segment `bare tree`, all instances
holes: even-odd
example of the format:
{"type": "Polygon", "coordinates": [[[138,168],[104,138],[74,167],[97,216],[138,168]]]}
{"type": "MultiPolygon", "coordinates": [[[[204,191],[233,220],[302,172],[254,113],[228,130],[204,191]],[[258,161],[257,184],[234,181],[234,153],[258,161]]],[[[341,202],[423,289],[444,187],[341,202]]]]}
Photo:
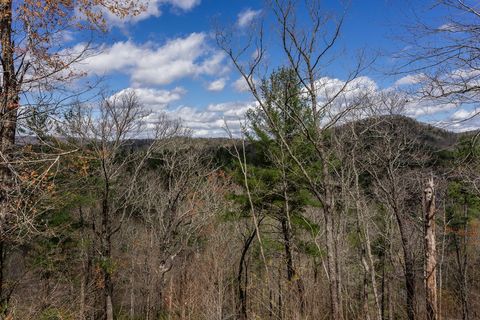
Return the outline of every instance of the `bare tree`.
{"type": "Polygon", "coordinates": [[[428,182],[424,191],[423,202],[424,210],[425,242],[425,279],[426,301],[427,313],[428,319],[438,319],[437,288],[437,282],[436,278],[437,270],[437,260],[435,230],[435,216],[436,212],[435,201],[435,189],[432,177],[428,182]]]}

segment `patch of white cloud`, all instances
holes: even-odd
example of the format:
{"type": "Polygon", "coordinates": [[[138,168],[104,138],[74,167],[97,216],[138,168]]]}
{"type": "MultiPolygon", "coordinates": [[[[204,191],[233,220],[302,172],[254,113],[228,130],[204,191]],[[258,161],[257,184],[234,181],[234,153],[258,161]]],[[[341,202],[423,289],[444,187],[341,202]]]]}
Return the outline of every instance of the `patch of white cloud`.
{"type": "Polygon", "coordinates": [[[180,100],[187,92],[183,87],[177,87],[171,90],[166,90],[150,88],[128,88],[120,91],[115,95],[121,95],[128,92],[133,92],[137,98],[140,104],[146,109],[153,112],[163,111],[167,109],[171,102],[180,100]]]}
{"type": "Polygon", "coordinates": [[[436,103],[433,101],[410,100],[405,106],[404,112],[407,116],[415,118],[426,116],[432,116],[444,113],[449,112],[456,109],[458,105],[451,103],[436,103]]]}
{"type": "Polygon", "coordinates": [[[461,30],[461,27],[454,23],[446,23],[438,27],[439,32],[440,31],[453,32],[457,32],[461,30]]]}
{"type": "Polygon", "coordinates": [[[248,92],[250,89],[248,84],[243,76],[239,78],[232,83],[232,87],[238,92],[248,92]]]}
{"type": "Polygon", "coordinates": [[[223,137],[227,136],[227,127],[235,136],[240,134],[242,123],[244,123],[246,113],[249,109],[253,108],[255,104],[252,102],[226,102],[228,103],[213,104],[209,105],[203,110],[199,110],[195,108],[187,106],[182,106],[176,109],[168,111],[168,115],[173,118],[179,118],[187,128],[191,129],[194,136],[223,137]]]}
{"type": "Polygon", "coordinates": [[[207,90],[212,91],[221,91],[225,88],[227,79],[225,78],[222,78],[215,80],[208,84],[207,89],[207,90]]]}
{"type": "Polygon", "coordinates": [[[397,80],[394,84],[395,87],[410,85],[418,84],[419,83],[424,79],[424,75],[422,74],[410,74],[412,75],[407,75],[397,80]]]}
{"type": "Polygon", "coordinates": [[[129,16],[125,17],[120,17],[114,14],[107,9],[103,9],[104,15],[109,25],[122,26],[126,24],[130,24],[139,22],[147,19],[153,17],[157,18],[161,16],[163,12],[162,7],[166,6],[170,6],[173,10],[185,12],[188,12],[201,3],[201,0],[139,0],[136,4],[138,8],[141,8],[141,11],[136,15],[129,16]]]}
{"type": "MultiPolygon", "coordinates": [[[[212,48],[208,45],[206,33],[193,33],[185,37],[171,39],[161,46],[151,43],[139,45],[131,41],[125,41],[117,42],[111,45],[104,45],[100,47],[97,54],[89,56],[75,67],[88,74],[105,75],[117,72],[129,75],[133,86],[138,87],[142,86],[165,85],[186,77],[193,77],[205,75],[217,75],[226,73],[228,69],[225,63],[225,53],[212,48]]],[[[80,53],[84,45],[80,44],[71,51],[80,53]]]]}
{"type": "Polygon", "coordinates": [[[241,28],[247,27],[248,26],[261,14],[261,10],[253,10],[249,8],[249,9],[244,10],[238,14],[237,21],[237,26],[241,28]]]}
{"type": "Polygon", "coordinates": [[[467,120],[473,117],[478,114],[479,114],[480,111],[476,110],[467,110],[462,108],[454,113],[451,117],[452,120],[457,121],[462,121],[467,120]]]}

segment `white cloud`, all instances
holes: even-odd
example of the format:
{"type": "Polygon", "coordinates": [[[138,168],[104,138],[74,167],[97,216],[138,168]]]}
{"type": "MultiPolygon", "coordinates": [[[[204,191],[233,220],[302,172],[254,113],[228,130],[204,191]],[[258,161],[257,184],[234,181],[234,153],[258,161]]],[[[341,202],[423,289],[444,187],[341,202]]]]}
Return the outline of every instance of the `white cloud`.
{"type": "Polygon", "coordinates": [[[145,20],[151,17],[160,17],[162,14],[162,7],[169,5],[172,9],[186,12],[192,10],[196,6],[200,4],[201,0],[138,0],[137,5],[143,9],[138,15],[125,17],[121,18],[106,9],[102,9],[106,18],[110,25],[119,26],[130,23],[136,23],[140,21],[145,20]]]}
{"type": "MultiPolygon", "coordinates": [[[[204,75],[216,75],[225,73],[228,69],[224,64],[225,54],[218,50],[212,49],[207,42],[207,36],[203,33],[193,33],[185,37],[169,40],[162,46],[150,43],[138,45],[131,41],[119,42],[109,46],[105,45],[101,46],[98,54],[86,58],[77,68],[89,74],[104,75],[117,72],[129,75],[134,86],[138,87],[142,85],[165,85],[186,77],[194,77],[204,75]]],[[[72,50],[78,52],[83,48],[81,44],[72,50]]]]}
{"type": "Polygon", "coordinates": [[[156,1],[160,4],[169,4],[174,7],[187,11],[200,4],[201,0],[158,0],[160,1],[156,1]]]}
{"type": "Polygon", "coordinates": [[[250,89],[246,81],[243,76],[233,82],[232,85],[235,90],[239,92],[248,92],[250,89]]]}
{"type": "Polygon", "coordinates": [[[451,119],[454,121],[465,121],[470,119],[476,116],[480,113],[480,110],[475,110],[477,109],[471,110],[461,109],[457,111],[451,116],[451,119]]]}
{"type": "Polygon", "coordinates": [[[180,118],[186,127],[192,129],[193,135],[196,136],[220,136],[225,137],[227,134],[225,129],[225,125],[228,125],[228,127],[234,135],[238,135],[241,128],[241,124],[244,120],[245,113],[255,105],[251,102],[226,102],[228,103],[212,104],[208,106],[203,110],[199,110],[188,106],[183,106],[168,112],[169,115],[174,118],[180,118]]]}
{"type": "Polygon", "coordinates": [[[226,80],[225,78],[222,78],[215,80],[208,85],[207,90],[212,91],[219,91],[223,90],[226,84],[226,80]]]}
{"type": "Polygon", "coordinates": [[[424,75],[422,74],[414,74],[412,75],[408,75],[401,78],[397,80],[394,84],[394,86],[400,86],[411,85],[416,84],[421,82],[424,77],[424,75]]]}
{"type": "Polygon", "coordinates": [[[241,122],[244,122],[246,112],[254,106],[255,102],[228,102],[215,104],[211,104],[202,109],[190,106],[169,107],[170,103],[180,100],[187,93],[184,88],[178,87],[171,90],[163,90],[148,88],[128,88],[120,91],[113,95],[114,97],[126,92],[134,92],[138,98],[139,102],[148,110],[153,112],[144,119],[148,122],[156,120],[159,114],[165,113],[170,119],[180,119],[185,127],[192,130],[192,135],[200,137],[226,137],[225,123],[234,135],[239,135],[241,127],[241,122]]]}
{"type": "Polygon", "coordinates": [[[238,26],[242,28],[247,26],[251,24],[254,19],[260,15],[261,11],[262,10],[258,10],[246,9],[238,14],[237,23],[238,26]]]}
{"type": "Polygon", "coordinates": [[[151,111],[156,112],[166,109],[171,102],[177,101],[181,99],[186,93],[185,89],[181,87],[177,87],[171,90],[164,90],[149,88],[128,88],[120,91],[115,95],[120,95],[127,92],[134,92],[138,99],[141,104],[147,109],[151,111]]]}
{"type": "Polygon", "coordinates": [[[461,27],[454,23],[447,23],[438,27],[438,30],[441,31],[456,32],[461,30],[461,27]]]}
{"type": "Polygon", "coordinates": [[[452,111],[458,107],[454,104],[450,103],[443,104],[439,103],[435,103],[431,101],[420,101],[412,100],[405,105],[404,113],[408,116],[416,118],[424,116],[432,116],[452,111]]]}

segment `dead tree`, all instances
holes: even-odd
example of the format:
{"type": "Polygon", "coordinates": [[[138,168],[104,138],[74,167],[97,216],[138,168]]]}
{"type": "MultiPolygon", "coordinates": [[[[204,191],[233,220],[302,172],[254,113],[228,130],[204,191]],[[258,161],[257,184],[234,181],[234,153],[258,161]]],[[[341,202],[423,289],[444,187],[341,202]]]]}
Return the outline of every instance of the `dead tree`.
{"type": "Polygon", "coordinates": [[[437,286],[436,282],[437,264],[436,244],[435,233],[435,215],[436,211],[435,204],[435,192],[433,178],[430,178],[424,191],[423,199],[424,217],[425,247],[425,282],[427,315],[429,320],[434,320],[438,319],[437,304],[437,286]]]}

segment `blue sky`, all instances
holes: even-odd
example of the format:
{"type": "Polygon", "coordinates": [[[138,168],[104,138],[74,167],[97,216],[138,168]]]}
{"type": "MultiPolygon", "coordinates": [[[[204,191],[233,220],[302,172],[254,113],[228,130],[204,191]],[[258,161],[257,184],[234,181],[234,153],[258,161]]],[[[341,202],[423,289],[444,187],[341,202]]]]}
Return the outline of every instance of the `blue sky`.
{"type": "MultiPolygon", "coordinates": [[[[111,30],[105,35],[96,35],[93,41],[96,48],[96,55],[86,59],[79,68],[91,75],[102,76],[110,89],[114,92],[130,89],[136,90],[138,96],[151,110],[168,112],[172,117],[181,117],[187,126],[193,128],[195,136],[220,136],[226,134],[222,128],[225,119],[231,123],[238,122],[252,100],[231,63],[216,46],[213,37],[214,23],[227,26],[234,26],[239,35],[246,32],[248,23],[266,13],[263,1],[242,0],[150,0],[146,11],[139,16],[125,20],[110,17],[111,30]]],[[[386,76],[393,66],[392,55],[404,46],[397,38],[402,36],[402,25],[410,23],[413,10],[425,14],[423,1],[380,0],[352,0],[346,8],[339,1],[324,1],[325,11],[338,12],[347,11],[344,27],[336,49],[343,54],[325,68],[325,76],[342,80],[350,66],[357,51],[365,49],[370,57],[376,57],[375,64],[363,74],[370,84],[380,90],[393,86],[402,76],[386,76]]],[[[453,115],[451,108],[443,112],[439,111],[417,110],[421,106],[413,106],[410,114],[424,121],[445,120],[453,115]]],[[[65,45],[72,47],[79,46],[87,39],[87,34],[68,34],[65,45]]],[[[282,65],[283,59],[274,52],[270,52],[268,57],[270,66],[282,65]]],[[[273,21],[266,19],[265,24],[267,30],[273,30],[273,21]]],[[[436,23],[434,15],[425,15],[429,23],[436,23]]]]}

